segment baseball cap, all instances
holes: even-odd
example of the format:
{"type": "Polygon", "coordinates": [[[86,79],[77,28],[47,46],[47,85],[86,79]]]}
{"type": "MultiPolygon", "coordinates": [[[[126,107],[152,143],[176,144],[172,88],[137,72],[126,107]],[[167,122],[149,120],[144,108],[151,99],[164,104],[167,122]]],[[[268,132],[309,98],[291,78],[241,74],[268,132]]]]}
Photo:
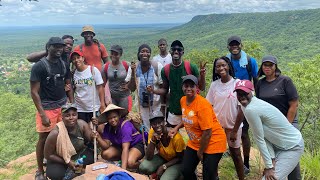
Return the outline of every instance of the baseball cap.
{"type": "Polygon", "coordinates": [[[160,118],[164,119],[164,116],[162,112],[160,111],[154,111],[151,115],[149,120],[150,122],[156,119],[160,118]]]}
{"type": "Polygon", "coordinates": [[[196,84],[197,85],[198,84],[198,80],[197,77],[196,77],[193,75],[187,75],[183,77],[182,83],[183,83],[188,80],[190,80],[196,84]]]}
{"type": "Polygon", "coordinates": [[[94,27],[93,29],[93,27],[89,25],[85,25],[84,27],[83,25],[81,36],[83,36],[83,33],[86,32],[92,32],[95,37],[94,27]]]}
{"type": "Polygon", "coordinates": [[[78,54],[79,56],[83,56],[83,53],[82,52],[78,50],[74,50],[71,54],[70,52],[69,59],[71,59],[74,54],[78,54]]]}
{"type": "Polygon", "coordinates": [[[262,59],[262,63],[267,62],[272,62],[273,64],[277,64],[277,58],[275,56],[267,55],[268,56],[264,56],[262,59]]]}
{"type": "Polygon", "coordinates": [[[254,87],[251,81],[247,80],[241,80],[237,82],[235,88],[234,92],[235,91],[238,90],[242,90],[246,92],[247,93],[248,93],[254,90],[254,87]]]}
{"type": "Polygon", "coordinates": [[[183,44],[180,42],[182,41],[176,40],[174,41],[173,41],[170,47],[175,47],[176,46],[183,47],[183,44]]]}
{"type": "Polygon", "coordinates": [[[121,46],[119,45],[112,45],[110,49],[110,51],[112,51],[122,54],[123,50],[121,46]]]}
{"type": "Polygon", "coordinates": [[[71,103],[68,103],[64,105],[61,107],[62,114],[63,113],[69,110],[70,109],[72,109],[77,110],[76,105],[71,103]]]}
{"type": "Polygon", "coordinates": [[[65,45],[64,41],[59,37],[51,37],[47,43],[47,45],[51,45],[58,44],[65,45]]]}
{"type": "Polygon", "coordinates": [[[227,44],[228,42],[228,46],[232,41],[236,41],[241,44],[241,38],[238,36],[230,36],[228,39],[227,44]]]}

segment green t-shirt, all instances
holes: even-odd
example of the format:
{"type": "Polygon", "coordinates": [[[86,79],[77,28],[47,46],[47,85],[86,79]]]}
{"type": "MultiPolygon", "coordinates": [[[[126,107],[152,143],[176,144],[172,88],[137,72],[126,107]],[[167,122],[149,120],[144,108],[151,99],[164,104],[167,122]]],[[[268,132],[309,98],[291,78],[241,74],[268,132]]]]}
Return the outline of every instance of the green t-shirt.
{"type": "MultiPolygon", "coordinates": [[[[182,113],[181,111],[180,100],[184,95],[183,91],[182,90],[182,77],[187,75],[184,65],[184,62],[182,62],[181,66],[180,66],[176,68],[171,64],[170,63],[169,81],[168,79],[165,75],[164,70],[165,68],[162,69],[161,74],[162,79],[168,83],[169,84],[170,92],[169,108],[169,112],[176,115],[181,115],[182,113]]],[[[199,72],[198,67],[194,64],[190,63],[190,65],[191,71],[193,76],[199,77],[199,72]]]]}

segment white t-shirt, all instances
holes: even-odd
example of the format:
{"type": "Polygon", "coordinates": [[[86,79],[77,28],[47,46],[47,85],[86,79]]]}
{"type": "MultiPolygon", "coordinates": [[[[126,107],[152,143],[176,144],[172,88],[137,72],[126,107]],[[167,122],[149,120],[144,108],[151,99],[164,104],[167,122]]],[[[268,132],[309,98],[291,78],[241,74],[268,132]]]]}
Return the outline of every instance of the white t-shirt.
{"type": "MultiPolygon", "coordinates": [[[[236,92],[233,92],[235,88],[236,83],[241,80],[237,79],[232,79],[226,83],[222,83],[220,78],[211,83],[206,99],[213,105],[214,111],[219,121],[223,128],[232,129],[233,129],[236,119],[238,113],[238,109],[239,101],[238,103],[236,92]]],[[[241,126],[239,127],[242,127],[242,123],[241,126]]]]}
{"type": "Polygon", "coordinates": [[[163,67],[168,64],[172,63],[172,57],[170,53],[168,53],[166,57],[162,58],[164,57],[160,57],[162,56],[159,54],[153,57],[153,60],[158,62],[162,64],[163,67]]]}
{"type": "Polygon", "coordinates": [[[78,112],[92,112],[93,110],[93,90],[96,90],[95,97],[95,111],[98,111],[100,107],[100,101],[97,89],[96,87],[93,87],[93,80],[95,80],[95,85],[99,85],[103,84],[103,79],[102,79],[100,71],[95,67],[94,68],[94,79],[92,76],[91,70],[91,66],[88,66],[85,70],[81,72],[77,70],[75,71],[74,75],[75,95],[75,103],[77,107],[78,112]]]}

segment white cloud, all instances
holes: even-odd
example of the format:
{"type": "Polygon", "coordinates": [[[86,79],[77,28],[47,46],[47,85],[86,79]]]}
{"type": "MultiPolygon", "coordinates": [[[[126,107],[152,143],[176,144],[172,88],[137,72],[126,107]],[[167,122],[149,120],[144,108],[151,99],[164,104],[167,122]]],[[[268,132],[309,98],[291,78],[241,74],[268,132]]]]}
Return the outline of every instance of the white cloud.
{"type": "Polygon", "coordinates": [[[297,9],[320,8],[320,2],[317,0],[230,0],[92,0],[88,1],[70,0],[39,0],[39,2],[14,0],[5,0],[1,1],[0,12],[1,19],[7,19],[4,21],[0,21],[0,26],[15,25],[21,25],[74,24],[94,24],[98,23],[103,24],[116,24],[155,23],[188,22],[193,16],[203,14],[210,14],[252,12],[264,12],[297,9]]]}

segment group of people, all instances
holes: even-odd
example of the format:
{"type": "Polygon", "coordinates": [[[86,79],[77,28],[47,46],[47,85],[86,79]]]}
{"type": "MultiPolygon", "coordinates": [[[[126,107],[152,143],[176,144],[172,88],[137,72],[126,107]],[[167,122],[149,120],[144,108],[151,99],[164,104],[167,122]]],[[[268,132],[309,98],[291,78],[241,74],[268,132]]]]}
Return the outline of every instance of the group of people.
{"type": "Polygon", "coordinates": [[[109,55],[104,45],[94,38],[95,34],[93,26],[83,26],[81,35],[84,39],[84,43],[77,46],[72,50],[74,41],[73,36],[53,37],[47,42],[45,51],[32,53],[26,58],[31,62],[36,62],[32,67],[30,80],[31,96],[37,109],[36,120],[36,130],[40,134],[36,149],[38,168],[35,179],[63,179],[68,168],[73,170],[77,168],[76,160],[86,155],[84,166],[94,162],[93,140],[96,139],[102,158],[109,161],[119,161],[123,169],[135,169],[144,174],[157,176],[161,179],[196,179],[195,169],[201,160],[203,168],[203,179],[218,179],[218,163],[228,148],[233,160],[238,178],[243,179],[250,171],[249,158],[251,145],[248,131],[250,127],[265,164],[263,179],[301,179],[299,161],[304,149],[303,139],[298,129],[297,117],[298,101],[298,93],[290,77],[281,75],[276,56],[265,56],[259,69],[255,59],[246,54],[242,49],[241,37],[231,36],[227,41],[227,46],[230,53],[225,56],[214,59],[212,81],[206,97],[202,97],[198,92],[205,90],[206,63],[201,63],[199,68],[195,64],[183,59],[184,47],[180,40],[176,40],[171,43],[169,53],[167,41],[163,39],[158,40],[159,54],[151,59],[151,47],[146,44],[139,45],[137,55],[138,63],[121,60],[123,49],[120,45],[111,45],[109,55]],[[130,119],[141,118],[143,127],[138,129],[130,119]],[[179,131],[184,127],[188,135],[187,143],[179,131]],[[138,118],[131,114],[133,107],[139,112],[138,118]],[[243,148],[243,160],[240,149],[241,143],[243,148]],[[134,102],[132,98],[132,92],[136,92],[134,102]],[[44,169],[44,159],[46,159],[46,175],[44,169]]]}

